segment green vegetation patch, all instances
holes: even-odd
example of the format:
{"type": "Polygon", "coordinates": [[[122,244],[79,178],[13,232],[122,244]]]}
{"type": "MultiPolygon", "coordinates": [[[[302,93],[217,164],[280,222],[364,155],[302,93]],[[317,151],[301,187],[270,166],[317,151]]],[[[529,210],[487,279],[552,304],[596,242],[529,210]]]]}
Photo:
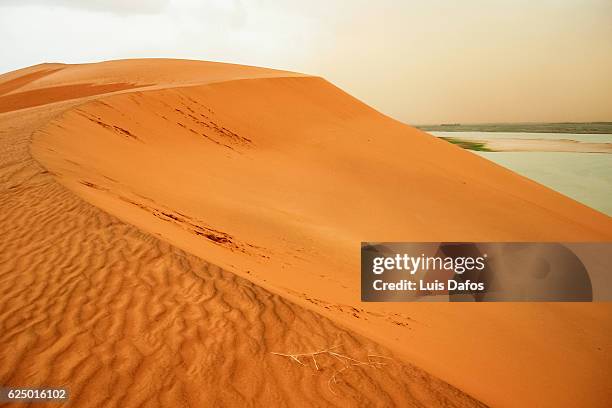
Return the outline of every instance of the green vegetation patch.
{"type": "Polygon", "coordinates": [[[478,151],[491,152],[494,151],[487,147],[486,142],[481,142],[466,140],[450,137],[440,137],[440,139],[443,139],[464,149],[478,151]]]}

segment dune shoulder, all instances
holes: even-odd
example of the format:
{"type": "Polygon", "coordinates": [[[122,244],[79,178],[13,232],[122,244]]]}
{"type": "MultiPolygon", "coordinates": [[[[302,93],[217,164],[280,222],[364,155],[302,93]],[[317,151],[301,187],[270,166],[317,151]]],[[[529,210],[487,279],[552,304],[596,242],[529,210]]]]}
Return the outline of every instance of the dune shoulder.
{"type": "Polygon", "coordinates": [[[71,406],[240,406],[324,406],[429,405],[464,407],[485,406],[474,398],[394,355],[392,351],[337,323],[169,243],[160,234],[146,232],[85,201],[58,182],[62,173],[44,167],[30,155],[32,132],[42,130],[50,121],[90,100],[91,96],[75,93],[69,98],[0,114],[0,219],[0,350],[0,383],[6,386],[39,385],[70,388],[71,406]]]}
{"type": "MultiPolygon", "coordinates": [[[[612,238],[612,221],[607,216],[448,143],[386,117],[321,78],[250,67],[178,61],[118,61],[91,67],[70,67],[35,80],[11,93],[75,84],[133,84],[129,88],[93,95],[74,92],[72,98],[27,109],[44,117],[33,130],[30,153],[56,187],[90,209],[110,216],[113,224],[124,226],[197,262],[224,271],[202,281],[237,281],[241,291],[262,293],[239,298],[225,292],[209,311],[201,297],[189,308],[176,298],[185,288],[165,297],[152,293],[125,304],[162,304],[174,314],[188,310],[194,321],[178,323],[177,330],[219,312],[244,315],[222,325],[222,317],[207,332],[227,326],[226,338],[231,338],[248,314],[232,304],[244,301],[244,308],[272,309],[274,328],[259,324],[257,329],[279,333],[293,329],[286,322],[307,321],[296,330],[302,339],[311,321],[317,319],[359,340],[341,340],[341,344],[356,342],[350,356],[372,347],[382,347],[392,359],[419,371],[394,373],[392,378],[358,380],[389,393],[389,402],[413,403],[416,397],[463,407],[483,403],[495,406],[570,406],[587,401],[593,406],[612,399],[606,382],[611,366],[600,327],[610,327],[607,304],[569,306],[541,304],[516,305],[376,304],[359,302],[359,243],[363,241],[585,241],[604,241],[612,238]],[[396,384],[414,381],[426,388],[411,390],[396,384]],[[552,345],[542,333],[557,333],[558,344],[552,345]],[[530,381],[524,381],[525,363],[530,362],[530,381]],[[515,348],[522,339],[530,339],[529,347],[515,348]],[[156,67],[143,75],[142,64],[156,67]],[[393,397],[386,387],[401,390],[393,397]],[[287,308],[293,312],[279,316],[287,308]]],[[[285,364],[280,378],[294,369],[297,362],[268,352],[293,353],[336,346],[336,332],[323,330],[318,342],[273,343],[264,336],[266,348],[254,344],[261,331],[244,340],[248,350],[260,349],[255,360],[285,364]]],[[[99,268],[110,280],[120,264],[132,271],[151,268],[129,263],[131,257],[120,255],[99,268]]],[[[336,401],[315,402],[315,394],[326,392],[325,376],[301,385],[313,405],[336,401]]],[[[358,382],[344,384],[352,389],[351,405],[368,404],[361,392],[370,389],[358,382]]],[[[125,317],[143,334],[153,330],[126,311],[125,317]]],[[[195,355],[214,365],[222,361],[205,360],[206,348],[192,338],[195,355]]],[[[254,370],[247,353],[240,353],[235,364],[254,370]]],[[[180,285],[168,274],[151,287],[180,285]]],[[[101,236],[110,251],[122,240],[101,236]]],[[[194,276],[186,286],[202,296],[202,292],[194,276]]],[[[132,254],[145,254],[150,250],[138,243],[132,254]]],[[[112,288],[122,293],[135,283],[112,288]]],[[[84,263],[99,263],[90,254],[84,263]]],[[[26,111],[3,113],[17,117],[26,111]]]]}

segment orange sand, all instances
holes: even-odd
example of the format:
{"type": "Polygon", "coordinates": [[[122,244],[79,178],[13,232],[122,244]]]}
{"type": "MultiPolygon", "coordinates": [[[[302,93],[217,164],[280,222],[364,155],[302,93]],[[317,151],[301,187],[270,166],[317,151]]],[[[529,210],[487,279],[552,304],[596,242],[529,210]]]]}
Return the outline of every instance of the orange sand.
{"type": "Polygon", "coordinates": [[[481,402],[494,406],[609,406],[611,402],[610,304],[464,304],[360,303],[359,298],[359,242],[364,241],[600,241],[612,238],[611,218],[459,148],[382,115],[322,79],[281,71],[206,62],[166,60],[128,60],[82,65],[40,65],[0,76],[0,90],[10,112],[0,114],[2,182],[0,289],[5,296],[0,310],[0,384],[69,383],[82,406],[94,400],[101,406],[116,405],[202,403],[235,404],[251,399],[258,405],[401,405],[412,404],[466,406],[481,402]],[[357,367],[330,390],[333,358],[322,371],[270,353],[330,348],[340,342],[354,356],[372,351],[395,358],[385,368],[357,367]],[[112,396],[108,388],[121,383],[121,391],[112,396]],[[71,90],[56,97],[58,87],[71,90]]]}

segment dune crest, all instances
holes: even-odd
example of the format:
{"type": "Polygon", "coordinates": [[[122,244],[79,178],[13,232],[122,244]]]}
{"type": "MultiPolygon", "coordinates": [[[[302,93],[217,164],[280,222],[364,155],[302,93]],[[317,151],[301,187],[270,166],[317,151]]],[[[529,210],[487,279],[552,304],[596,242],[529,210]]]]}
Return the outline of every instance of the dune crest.
{"type": "MultiPolygon", "coordinates": [[[[243,283],[289,304],[309,317],[313,311],[388,348],[403,361],[412,362],[485,403],[497,406],[572,406],[588,397],[592,407],[612,399],[605,380],[610,373],[609,352],[603,358],[597,349],[604,340],[596,334],[607,321],[609,305],[483,305],[363,304],[359,302],[359,241],[392,241],[609,240],[612,235],[612,221],[606,216],[479,157],[384,116],[320,78],[259,68],[189,61],[134,60],[67,67],[29,82],[3,96],[44,94],[57,86],[132,84],[129,89],[112,89],[113,94],[95,95],[76,92],[69,102],[53,101],[33,137],[32,154],[63,186],[116,218],[189,253],[249,280],[243,283]],[[554,347],[536,333],[555,332],[564,343],[554,347]],[[525,360],[538,365],[527,382],[522,376],[525,360]],[[525,338],[532,342],[527,349],[513,348],[525,338]],[[571,381],[575,388],[563,387],[571,381]]],[[[478,403],[446,384],[423,393],[427,398],[444,398],[459,406],[478,403]]],[[[334,346],[334,332],[321,329],[327,337],[323,343],[282,345],[291,353],[334,346]]],[[[312,399],[325,382],[314,384],[295,379],[312,399]]],[[[399,372],[381,382],[414,382],[414,376],[399,372]]],[[[240,279],[226,273],[214,275],[214,280],[240,279]]],[[[397,386],[399,399],[415,393],[397,386]]],[[[359,391],[351,401],[355,404],[366,404],[359,391]]],[[[292,360],[279,359],[287,370],[293,370],[292,360]]],[[[377,379],[362,380],[383,388],[377,379]]],[[[422,384],[434,384],[427,376],[422,384]]],[[[245,364],[246,353],[237,357],[245,364]]],[[[283,352],[282,347],[267,351],[283,352]]]]}

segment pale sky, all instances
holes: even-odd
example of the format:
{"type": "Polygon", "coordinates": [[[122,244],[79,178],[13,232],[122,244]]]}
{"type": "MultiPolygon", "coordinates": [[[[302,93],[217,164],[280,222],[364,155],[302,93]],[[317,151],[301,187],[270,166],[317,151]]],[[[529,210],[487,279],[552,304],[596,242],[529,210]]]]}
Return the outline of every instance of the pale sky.
{"type": "Polygon", "coordinates": [[[230,62],[292,70],[322,76],[384,113],[410,124],[470,122],[587,121],[612,121],[612,0],[317,0],[301,1],[279,0],[0,0],[0,73],[44,62],[92,62],[112,59],[146,57],[172,57],[230,62]]]}

